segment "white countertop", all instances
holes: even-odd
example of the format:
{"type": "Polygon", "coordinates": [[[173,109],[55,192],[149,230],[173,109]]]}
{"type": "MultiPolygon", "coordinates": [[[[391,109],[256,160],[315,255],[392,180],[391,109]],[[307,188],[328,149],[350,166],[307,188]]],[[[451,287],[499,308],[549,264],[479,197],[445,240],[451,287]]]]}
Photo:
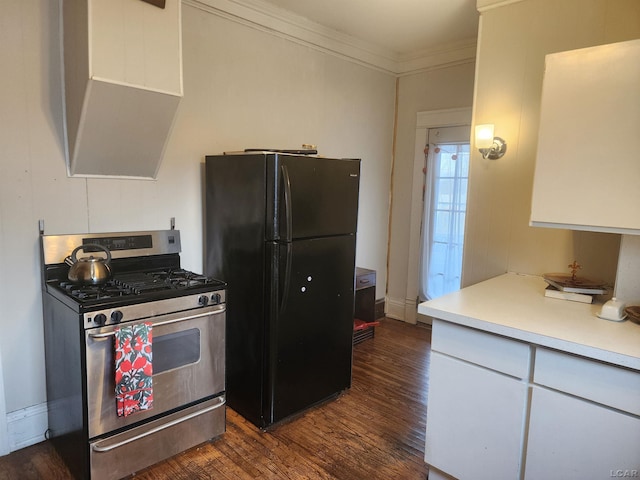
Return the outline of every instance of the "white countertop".
{"type": "Polygon", "coordinates": [[[629,321],[616,322],[600,319],[596,314],[601,310],[601,304],[587,304],[545,297],[544,292],[546,284],[541,277],[508,273],[418,305],[418,313],[493,333],[634,369],[640,371],[640,325],[629,321]]]}

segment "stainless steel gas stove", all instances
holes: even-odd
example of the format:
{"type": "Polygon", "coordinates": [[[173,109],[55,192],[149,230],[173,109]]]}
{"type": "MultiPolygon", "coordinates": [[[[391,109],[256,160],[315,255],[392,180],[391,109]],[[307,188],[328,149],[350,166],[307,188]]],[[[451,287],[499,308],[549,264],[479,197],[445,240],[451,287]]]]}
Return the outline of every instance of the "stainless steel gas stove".
{"type": "Polygon", "coordinates": [[[225,431],[225,331],[226,283],[180,268],[180,231],[174,230],[74,235],[42,235],[43,294],[49,424],[49,436],[77,478],[118,479],[219,435],[225,431]],[[116,375],[121,375],[116,340],[124,332],[144,328],[150,339],[143,346],[149,351],[148,376],[152,403],[134,408],[131,414],[122,416],[116,392],[116,375]],[[98,257],[105,248],[110,254],[110,278],[101,280],[96,284],[79,284],[68,279],[69,265],[65,261],[78,246],[83,246],[86,255],[98,257]]]}

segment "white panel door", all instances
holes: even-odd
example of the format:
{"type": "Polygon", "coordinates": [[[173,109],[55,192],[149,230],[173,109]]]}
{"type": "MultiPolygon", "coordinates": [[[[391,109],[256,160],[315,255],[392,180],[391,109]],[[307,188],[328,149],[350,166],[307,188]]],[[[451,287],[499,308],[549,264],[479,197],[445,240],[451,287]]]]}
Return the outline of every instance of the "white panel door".
{"type": "Polygon", "coordinates": [[[604,479],[619,477],[637,477],[640,473],[640,418],[601,406],[597,404],[539,387],[534,387],[532,399],[525,480],[536,480],[561,479],[565,480],[604,479]]]}
{"type": "Polygon", "coordinates": [[[425,460],[428,464],[461,480],[468,479],[478,480],[517,479],[520,474],[524,419],[527,396],[527,384],[523,381],[446,356],[433,351],[431,359],[426,437],[425,460]]]}

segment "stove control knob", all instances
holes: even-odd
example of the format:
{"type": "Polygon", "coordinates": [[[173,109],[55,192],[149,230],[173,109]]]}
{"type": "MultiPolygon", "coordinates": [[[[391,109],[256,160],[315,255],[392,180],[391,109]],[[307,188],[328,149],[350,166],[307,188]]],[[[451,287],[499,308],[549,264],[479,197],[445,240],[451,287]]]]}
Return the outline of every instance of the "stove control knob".
{"type": "Polygon", "coordinates": [[[111,314],[111,320],[115,323],[120,323],[123,317],[123,313],[119,310],[114,310],[111,314]]]}
{"type": "Polygon", "coordinates": [[[213,304],[217,305],[221,303],[221,298],[220,294],[216,293],[211,295],[211,300],[213,304]]]}
{"type": "Polygon", "coordinates": [[[94,318],[94,322],[99,326],[101,326],[105,325],[106,321],[106,315],[102,313],[98,313],[100,314],[96,314],[94,318]]]}
{"type": "Polygon", "coordinates": [[[204,306],[208,305],[209,301],[209,298],[205,295],[203,295],[199,297],[198,300],[199,305],[204,306]]]}

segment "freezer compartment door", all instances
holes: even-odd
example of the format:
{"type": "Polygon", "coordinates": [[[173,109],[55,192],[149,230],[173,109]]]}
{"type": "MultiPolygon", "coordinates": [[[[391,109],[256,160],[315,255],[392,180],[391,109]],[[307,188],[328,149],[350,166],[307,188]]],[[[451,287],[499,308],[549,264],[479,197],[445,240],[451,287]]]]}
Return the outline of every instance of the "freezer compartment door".
{"type": "Polygon", "coordinates": [[[266,230],[272,236],[271,240],[289,241],[293,239],[298,239],[355,233],[357,228],[360,160],[350,159],[333,159],[284,155],[271,155],[268,160],[268,168],[271,173],[268,177],[269,184],[267,194],[274,200],[266,202],[276,210],[266,217],[272,219],[273,225],[268,226],[266,230]]]}
{"type": "Polygon", "coordinates": [[[269,411],[264,413],[268,424],[279,421],[350,387],[351,383],[355,256],[355,235],[293,241],[289,244],[272,244],[276,251],[274,270],[278,270],[274,284],[272,314],[269,324],[270,345],[268,382],[269,386],[269,411]]]}

